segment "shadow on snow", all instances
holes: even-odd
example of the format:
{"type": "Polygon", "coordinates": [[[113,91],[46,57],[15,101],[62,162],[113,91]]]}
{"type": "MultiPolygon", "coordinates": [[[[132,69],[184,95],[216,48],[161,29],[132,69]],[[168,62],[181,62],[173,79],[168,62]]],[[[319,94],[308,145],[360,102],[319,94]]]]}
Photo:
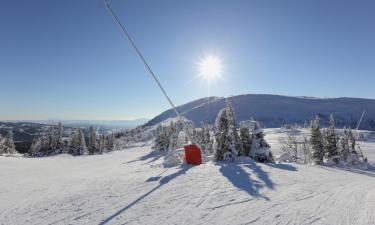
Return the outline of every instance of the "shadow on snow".
{"type": "Polygon", "coordinates": [[[140,157],[134,160],[129,161],[122,164],[127,164],[135,162],[142,161],[151,160],[146,163],[147,164],[151,163],[157,160],[161,157],[164,156],[163,154],[158,151],[152,151],[147,154],[140,157]]]}
{"type": "Polygon", "coordinates": [[[267,172],[264,171],[260,165],[264,165],[269,166],[275,168],[282,169],[290,171],[297,171],[296,167],[291,165],[283,164],[256,164],[254,160],[250,160],[245,163],[237,163],[239,162],[232,163],[222,164],[219,170],[234,186],[246,192],[250,195],[257,198],[262,198],[269,201],[268,197],[260,193],[260,190],[264,188],[273,189],[275,188],[275,184],[270,178],[267,172]],[[254,174],[258,179],[252,179],[252,174],[254,174]],[[245,168],[251,169],[248,173],[245,168]]]}
{"type": "MultiPolygon", "coordinates": [[[[185,165],[183,166],[181,166],[180,170],[174,173],[161,178],[158,185],[149,191],[142,195],[126,206],[122,208],[115,213],[99,223],[99,225],[103,225],[108,223],[109,222],[135,205],[146,197],[148,196],[160,188],[164,185],[168,183],[172,180],[176,178],[181,175],[185,174],[191,167],[192,166],[185,165]]],[[[148,179],[147,181],[152,181],[148,179]]],[[[165,170],[163,173],[166,172],[165,170]]],[[[159,177],[161,175],[160,173],[159,177]]]]}
{"type": "Polygon", "coordinates": [[[373,177],[375,177],[375,166],[372,164],[368,163],[366,166],[366,168],[362,168],[359,166],[331,166],[325,165],[320,168],[327,169],[334,169],[341,170],[357,174],[373,177]]]}

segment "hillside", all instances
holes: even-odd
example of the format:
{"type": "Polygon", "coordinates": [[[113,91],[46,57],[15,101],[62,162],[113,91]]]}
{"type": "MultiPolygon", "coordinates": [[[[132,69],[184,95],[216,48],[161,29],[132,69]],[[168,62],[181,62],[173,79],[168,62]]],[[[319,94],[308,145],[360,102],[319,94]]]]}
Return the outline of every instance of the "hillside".
{"type": "MultiPolygon", "coordinates": [[[[145,146],[99,155],[75,157],[64,155],[45,158],[23,158],[0,157],[0,203],[0,224],[114,224],[266,224],[323,224],[368,225],[375,223],[375,198],[374,181],[375,173],[373,165],[366,169],[342,168],[292,164],[261,164],[248,159],[240,159],[235,163],[218,163],[210,162],[199,166],[163,167],[163,156],[151,151],[150,146],[145,146]]],[[[277,156],[279,150],[277,139],[281,134],[279,129],[266,129],[266,138],[277,156]]],[[[371,164],[375,164],[374,137],[360,143],[371,164]]]]}
{"type": "MultiPolygon", "coordinates": [[[[375,100],[370,99],[350,98],[320,98],[298,97],[293,97],[274,95],[252,94],[240,95],[231,97],[238,121],[251,119],[251,117],[261,122],[267,127],[279,127],[286,123],[297,123],[302,125],[312,119],[317,115],[320,115],[323,125],[327,123],[330,114],[335,115],[336,125],[340,127],[345,126],[349,126],[355,128],[363,111],[366,110],[365,116],[360,128],[368,130],[375,130],[375,100]]],[[[219,110],[225,106],[225,98],[215,97],[209,97],[196,100],[178,107],[179,112],[188,119],[193,121],[196,126],[200,126],[203,122],[213,123],[219,110]]],[[[167,119],[175,116],[174,112],[170,109],[162,113],[149,121],[146,125],[155,125],[167,119]]]]}

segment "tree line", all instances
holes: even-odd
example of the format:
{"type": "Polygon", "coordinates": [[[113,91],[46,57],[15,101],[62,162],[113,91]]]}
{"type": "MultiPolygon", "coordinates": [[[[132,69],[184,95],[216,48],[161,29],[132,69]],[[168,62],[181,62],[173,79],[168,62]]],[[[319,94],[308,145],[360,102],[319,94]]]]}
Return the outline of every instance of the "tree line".
{"type": "Polygon", "coordinates": [[[184,128],[181,121],[171,122],[165,125],[160,125],[156,128],[155,135],[154,148],[162,152],[168,152],[182,147],[188,143],[187,133],[188,131],[194,143],[199,145],[204,154],[213,156],[216,161],[232,161],[239,156],[246,156],[260,162],[272,162],[274,161],[270,146],[265,140],[263,130],[258,122],[251,120],[245,121],[241,121],[238,126],[233,106],[229,98],[226,102],[226,107],[220,110],[214,124],[203,123],[202,128],[194,128],[192,124],[190,123],[184,128]]]}
{"type": "Polygon", "coordinates": [[[331,114],[328,127],[323,129],[320,126],[320,120],[319,116],[310,122],[310,132],[308,137],[304,136],[300,140],[295,133],[293,126],[289,126],[286,137],[280,138],[279,141],[281,145],[281,149],[286,153],[290,155],[290,160],[296,162],[311,163],[320,165],[324,163],[332,164],[357,164],[362,158],[363,162],[368,160],[364,157],[360,148],[356,143],[356,139],[351,128],[345,128],[339,133],[335,128],[335,119],[331,114]]]}
{"type": "Polygon", "coordinates": [[[103,154],[102,153],[111,151],[115,149],[115,141],[123,134],[119,133],[103,134],[99,134],[93,125],[89,128],[88,137],[85,136],[83,129],[73,129],[72,133],[68,135],[64,135],[64,130],[63,126],[60,122],[57,126],[51,126],[46,130],[42,132],[39,136],[34,138],[30,147],[28,154],[32,157],[53,155],[63,153],[74,155],[103,154]]]}

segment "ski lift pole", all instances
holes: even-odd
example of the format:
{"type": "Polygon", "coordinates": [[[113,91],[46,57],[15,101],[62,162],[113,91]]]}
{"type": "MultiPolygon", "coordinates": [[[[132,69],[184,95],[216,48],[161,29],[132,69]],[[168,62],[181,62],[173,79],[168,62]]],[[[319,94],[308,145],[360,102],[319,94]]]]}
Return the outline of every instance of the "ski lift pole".
{"type": "Polygon", "coordinates": [[[364,109],[362,113],[362,114],[358,123],[357,127],[356,128],[356,129],[358,133],[358,130],[363,119],[364,115],[366,111],[364,109]]]}
{"type": "Polygon", "coordinates": [[[193,143],[193,140],[188,130],[187,124],[186,123],[181,115],[177,110],[176,107],[172,101],[159,81],[149,65],[148,64],[140,51],[136,46],[134,42],[128,33],[125,28],[121,23],[113,11],[109,3],[109,0],[104,0],[104,3],[109,12],[120,28],[120,29],[125,37],[129,42],[132,47],[136,52],[142,62],[147,69],[149,73],[152,78],[156,83],[171,106],[178,117],[182,122],[185,129],[186,129],[186,133],[189,140],[189,142],[193,143]]]}

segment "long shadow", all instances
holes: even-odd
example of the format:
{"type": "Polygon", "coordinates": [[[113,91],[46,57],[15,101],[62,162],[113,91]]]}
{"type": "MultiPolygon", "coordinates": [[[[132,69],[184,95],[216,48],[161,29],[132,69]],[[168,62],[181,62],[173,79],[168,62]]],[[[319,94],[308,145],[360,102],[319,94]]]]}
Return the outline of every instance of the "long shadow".
{"type": "Polygon", "coordinates": [[[334,167],[326,166],[324,167],[331,168],[342,170],[349,172],[358,174],[373,177],[375,177],[375,166],[371,164],[368,164],[367,167],[367,169],[353,167],[347,166],[349,167],[334,167]]]}
{"type": "Polygon", "coordinates": [[[157,160],[161,157],[163,156],[163,154],[157,151],[152,151],[147,154],[140,157],[134,160],[129,161],[122,164],[127,164],[139,161],[145,161],[151,159],[151,160],[146,163],[148,164],[157,160]]]}
{"type": "Polygon", "coordinates": [[[182,166],[180,170],[174,173],[164,177],[161,179],[160,180],[158,185],[149,191],[142,195],[132,202],[104,220],[98,224],[100,225],[104,225],[111,221],[111,220],[115,218],[129,209],[133,206],[135,205],[143,199],[151,194],[155,191],[162,187],[164,185],[168,183],[172,180],[183,174],[184,174],[192,167],[185,165],[187,166],[182,166]]]}
{"type": "MultiPolygon", "coordinates": [[[[259,191],[265,186],[274,188],[273,187],[273,183],[269,178],[265,178],[266,175],[256,175],[262,177],[261,182],[256,180],[251,179],[251,175],[244,170],[238,163],[229,163],[227,164],[223,164],[219,170],[222,174],[224,176],[236,187],[246,192],[250,195],[258,198],[262,198],[266,200],[270,199],[266,196],[261,194],[259,191]]],[[[259,169],[255,169],[259,172],[257,173],[260,174],[259,169]]]]}
{"type": "Polygon", "coordinates": [[[272,181],[267,173],[263,170],[262,170],[261,166],[260,166],[252,160],[250,160],[249,165],[244,165],[247,167],[253,170],[253,171],[260,180],[265,184],[267,188],[272,189],[274,189],[274,185],[273,181],[272,181]]]}
{"type": "Polygon", "coordinates": [[[290,164],[276,163],[278,164],[268,163],[264,163],[264,165],[268,165],[267,166],[275,168],[280,169],[291,171],[297,171],[297,168],[294,166],[290,164]]]}

